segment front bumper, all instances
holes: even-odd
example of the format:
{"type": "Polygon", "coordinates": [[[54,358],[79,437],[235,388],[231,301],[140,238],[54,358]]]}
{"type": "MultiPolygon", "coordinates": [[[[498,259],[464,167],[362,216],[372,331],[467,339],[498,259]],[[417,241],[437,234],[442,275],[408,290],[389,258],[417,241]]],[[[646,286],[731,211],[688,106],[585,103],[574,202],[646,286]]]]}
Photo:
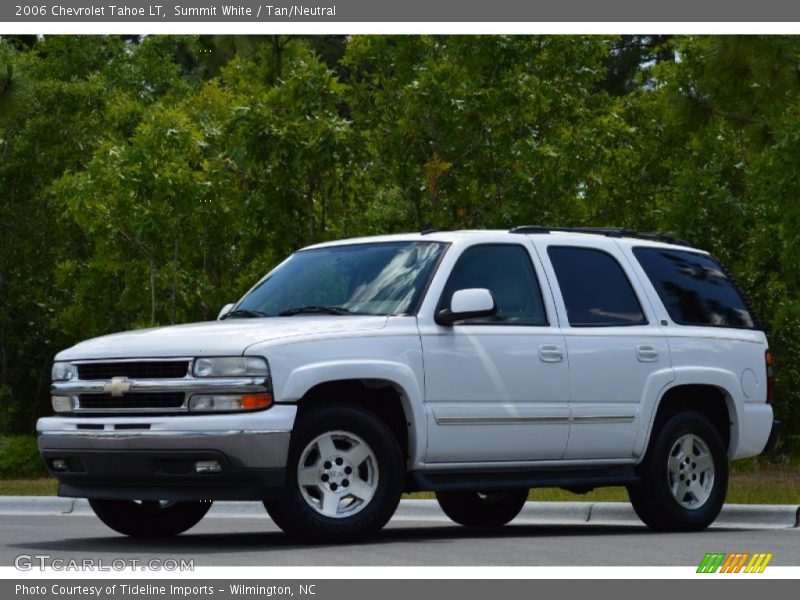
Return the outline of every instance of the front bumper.
{"type": "Polygon", "coordinates": [[[59,481],[59,496],[126,499],[199,500],[256,500],[268,498],[278,493],[283,485],[291,431],[296,413],[295,405],[276,405],[268,410],[245,414],[145,417],[49,417],[40,419],[37,425],[40,451],[50,471],[59,481]],[[196,465],[198,461],[217,461],[219,472],[197,472],[196,465]],[[67,469],[53,467],[57,460],[67,469]]]}

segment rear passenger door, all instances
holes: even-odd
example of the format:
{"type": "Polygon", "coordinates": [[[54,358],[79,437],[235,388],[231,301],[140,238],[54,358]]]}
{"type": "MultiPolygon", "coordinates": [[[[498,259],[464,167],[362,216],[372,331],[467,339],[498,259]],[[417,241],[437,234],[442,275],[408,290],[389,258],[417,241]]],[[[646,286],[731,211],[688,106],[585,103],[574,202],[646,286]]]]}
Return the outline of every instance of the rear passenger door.
{"type": "Polygon", "coordinates": [[[614,240],[592,237],[585,240],[571,238],[568,244],[549,237],[535,242],[545,261],[554,289],[569,362],[571,427],[564,459],[616,459],[633,458],[633,450],[640,421],[641,402],[649,394],[655,394],[673,378],[667,341],[637,278],[614,240]]]}

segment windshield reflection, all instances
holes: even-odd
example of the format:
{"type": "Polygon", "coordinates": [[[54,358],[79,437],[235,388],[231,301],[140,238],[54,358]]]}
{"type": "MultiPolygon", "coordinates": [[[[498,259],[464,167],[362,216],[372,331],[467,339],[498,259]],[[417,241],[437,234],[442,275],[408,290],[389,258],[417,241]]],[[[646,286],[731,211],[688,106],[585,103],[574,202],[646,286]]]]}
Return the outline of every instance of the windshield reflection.
{"type": "Polygon", "coordinates": [[[446,245],[438,242],[386,242],[337,246],[300,251],[278,267],[237,305],[237,310],[259,311],[273,316],[306,307],[342,309],[342,313],[378,315],[403,314],[414,312],[424,289],[446,245]]]}

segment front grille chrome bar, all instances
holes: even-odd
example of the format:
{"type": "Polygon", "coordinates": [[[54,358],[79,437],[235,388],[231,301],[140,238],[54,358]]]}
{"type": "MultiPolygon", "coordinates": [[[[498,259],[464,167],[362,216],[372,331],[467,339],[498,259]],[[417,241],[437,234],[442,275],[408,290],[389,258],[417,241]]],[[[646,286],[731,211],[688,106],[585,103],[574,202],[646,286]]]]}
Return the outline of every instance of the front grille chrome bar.
{"type": "MultiPolygon", "coordinates": [[[[271,391],[268,377],[238,377],[236,378],[192,378],[170,379],[127,379],[126,382],[131,385],[127,393],[142,392],[172,392],[195,393],[248,393],[267,392],[271,391]]],[[[58,395],[71,396],[80,394],[109,393],[106,387],[110,382],[106,380],[72,380],[53,382],[51,386],[51,395],[58,395]]]]}

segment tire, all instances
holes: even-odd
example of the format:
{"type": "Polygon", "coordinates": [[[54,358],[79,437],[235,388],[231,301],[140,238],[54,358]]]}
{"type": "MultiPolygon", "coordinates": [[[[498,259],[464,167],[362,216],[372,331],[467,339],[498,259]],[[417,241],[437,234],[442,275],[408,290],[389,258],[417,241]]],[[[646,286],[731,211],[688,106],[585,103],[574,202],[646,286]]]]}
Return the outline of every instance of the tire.
{"type": "Polygon", "coordinates": [[[498,527],[506,524],[515,518],[523,508],[528,496],[528,489],[515,489],[484,492],[464,491],[436,492],[436,498],[441,508],[450,519],[459,524],[470,527],[498,527]]]}
{"type": "Polygon", "coordinates": [[[90,506],[101,521],[110,528],[119,533],[133,537],[165,537],[174,536],[184,532],[191,528],[201,520],[211,507],[212,502],[186,501],[170,503],[155,501],[146,501],[89,499],[90,506]]]}
{"type": "Polygon", "coordinates": [[[287,464],[286,486],[280,498],[263,502],[274,523],[290,536],[308,541],[337,543],[362,539],[374,534],[384,526],[395,512],[403,489],[404,464],[400,447],[393,433],[383,421],[374,414],[353,405],[339,404],[312,409],[299,417],[292,436],[287,464]]]}
{"type": "Polygon", "coordinates": [[[685,411],[672,416],[656,434],[647,454],[639,469],[640,482],[628,487],[628,493],[635,512],[649,528],[660,531],[698,531],[706,528],[717,518],[723,506],[727,490],[728,478],[728,466],[726,450],[719,432],[705,416],[695,411],[685,411]]]}

